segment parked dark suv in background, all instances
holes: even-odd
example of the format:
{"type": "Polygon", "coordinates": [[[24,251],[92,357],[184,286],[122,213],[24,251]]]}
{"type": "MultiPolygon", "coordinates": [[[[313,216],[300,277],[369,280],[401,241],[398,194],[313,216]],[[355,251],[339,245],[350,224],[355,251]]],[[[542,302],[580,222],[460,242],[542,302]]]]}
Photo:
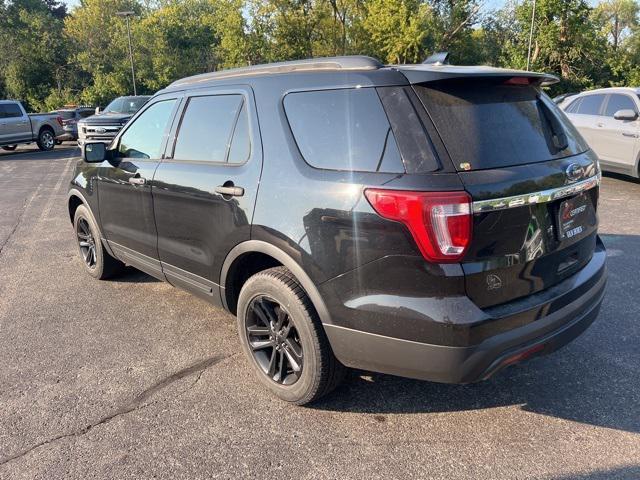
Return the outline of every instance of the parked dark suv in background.
{"type": "Polygon", "coordinates": [[[108,144],[112,141],[120,130],[128,121],[148,100],[150,96],[125,96],[114,99],[103,111],[82,120],[78,124],[78,144],[81,148],[85,143],[100,141],[108,144]]]}
{"type": "Polygon", "coordinates": [[[300,405],[319,398],[338,384],[346,366],[441,382],[465,383],[485,379],[506,366],[554,350],[579,335],[597,316],[606,283],[605,250],[597,235],[597,206],[600,175],[597,158],[540,86],[556,79],[543,74],[487,68],[440,65],[384,66],[369,57],[341,57],[258,66],[201,75],[177,81],[154,96],[108,147],[100,143],[88,144],[71,185],[68,204],[85,270],[95,278],[108,278],[126,263],[192,292],[236,314],[241,345],[260,381],[280,398],[300,405]]]}

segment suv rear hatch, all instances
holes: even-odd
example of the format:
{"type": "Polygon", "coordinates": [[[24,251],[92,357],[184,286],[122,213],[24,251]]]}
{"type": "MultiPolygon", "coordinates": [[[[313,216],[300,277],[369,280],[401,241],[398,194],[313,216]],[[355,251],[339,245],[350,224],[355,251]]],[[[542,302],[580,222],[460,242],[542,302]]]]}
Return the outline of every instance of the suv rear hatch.
{"type": "Polygon", "coordinates": [[[540,83],[546,78],[539,75],[493,75],[486,77],[461,76],[414,84],[414,89],[425,107],[466,190],[471,195],[473,220],[472,240],[462,260],[467,294],[480,307],[493,306],[546,289],[574,274],[590,260],[596,246],[599,169],[596,157],[564,115],[541,90],[540,83]]]}

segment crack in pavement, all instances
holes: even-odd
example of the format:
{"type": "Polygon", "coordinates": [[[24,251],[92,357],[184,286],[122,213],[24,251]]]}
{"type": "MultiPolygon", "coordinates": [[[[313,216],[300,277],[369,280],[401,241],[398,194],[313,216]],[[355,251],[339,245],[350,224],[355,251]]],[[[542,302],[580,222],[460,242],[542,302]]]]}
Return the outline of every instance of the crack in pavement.
{"type": "Polygon", "coordinates": [[[118,417],[147,407],[156,404],[159,400],[152,402],[147,402],[151,397],[171,384],[179,380],[198,372],[198,374],[194,382],[187,388],[176,396],[179,396],[193,388],[199,381],[206,370],[228,358],[234,357],[238,353],[234,353],[229,355],[217,355],[195,363],[176,372],[169,376],[162,379],[149,387],[136,396],[132,401],[112,413],[101,418],[95,422],[75,431],[68,433],[59,435],[40,442],[13,455],[0,459],[0,466],[23,457],[40,447],[45,446],[66,438],[83,436],[95,427],[105,424],[118,417]]]}

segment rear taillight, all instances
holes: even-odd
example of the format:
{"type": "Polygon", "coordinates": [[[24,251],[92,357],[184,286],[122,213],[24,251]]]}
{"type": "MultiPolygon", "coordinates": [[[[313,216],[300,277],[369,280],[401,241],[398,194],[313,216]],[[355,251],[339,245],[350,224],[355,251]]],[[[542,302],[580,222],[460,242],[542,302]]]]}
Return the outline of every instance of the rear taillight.
{"type": "Polygon", "coordinates": [[[427,192],[373,189],[365,189],[365,195],[372,206],[379,215],[387,219],[401,222],[407,226],[425,259],[434,262],[444,263],[461,261],[471,241],[472,229],[471,198],[466,192],[427,192]]]}
{"type": "Polygon", "coordinates": [[[537,79],[532,77],[511,77],[504,82],[505,86],[506,85],[527,86],[530,85],[536,81],[537,81],[537,79]]]}
{"type": "Polygon", "coordinates": [[[63,126],[63,122],[62,117],[58,116],[57,118],[56,116],[56,119],[60,126],[63,126]]]}

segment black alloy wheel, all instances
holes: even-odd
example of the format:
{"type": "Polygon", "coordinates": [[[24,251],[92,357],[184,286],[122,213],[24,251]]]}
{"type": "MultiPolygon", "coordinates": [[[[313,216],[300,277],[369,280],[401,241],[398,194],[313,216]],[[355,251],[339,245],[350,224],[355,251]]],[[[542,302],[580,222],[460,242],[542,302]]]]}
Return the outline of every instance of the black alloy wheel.
{"type": "Polygon", "coordinates": [[[80,218],[77,224],[76,233],[79,246],[82,257],[86,265],[90,269],[95,269],[97,262],[97,257],[95,240],[91,232],[90,226],[85,218],[80,218]]]}
{"type": "Polygon", "coordinates": [[[304,354],[301,340],[290,315],[282,305],[272,298],[261,295],[254,298],[250,303],[245,321],[246,334],[253,357],[263,372],[267,376],[274,382],[281,385],[292,385],[300,379],[304,364],[304,354]]]}

